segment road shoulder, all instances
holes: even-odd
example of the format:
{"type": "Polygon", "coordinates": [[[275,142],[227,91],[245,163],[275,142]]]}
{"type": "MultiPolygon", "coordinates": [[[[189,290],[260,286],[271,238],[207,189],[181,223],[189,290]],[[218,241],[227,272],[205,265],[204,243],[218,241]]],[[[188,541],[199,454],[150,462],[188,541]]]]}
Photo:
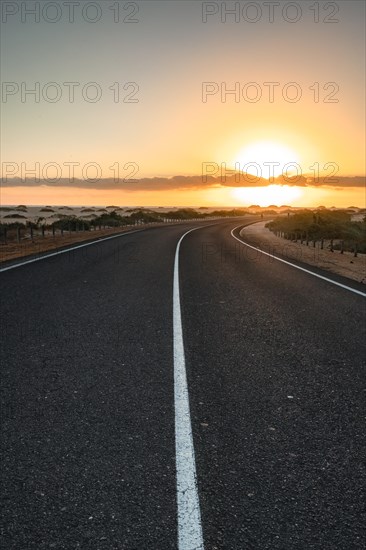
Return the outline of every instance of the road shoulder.
{"type": "Polygon", "coordinates": [[[286,258],[303,262],[362,283],[366,284],[366,255],[360,254],[355,258],[353,253],[345,252],[341,255],[339,251],[331,252],[325,249],[320,250],[320,243],[316,243],[315,249],[311,242],[308,246],[299,242],[292,242],[276,236],[268,229],[264,226],[268,221],[253,224],[243,228],[240,232],[241,237],[249,243],[275,255],[278,254],[286,258]]]}

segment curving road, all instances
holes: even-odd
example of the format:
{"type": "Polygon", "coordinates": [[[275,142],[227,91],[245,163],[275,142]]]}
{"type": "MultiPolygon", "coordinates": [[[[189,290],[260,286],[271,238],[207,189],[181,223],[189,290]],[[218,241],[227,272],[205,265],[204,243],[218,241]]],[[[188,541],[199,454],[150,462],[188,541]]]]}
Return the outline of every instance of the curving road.
{"type": "Polygon", "coordinates": [[[351,550],[364,548],[366,519],[363,515],[365,494],[365,303],[363,286],[328,273],[324,276],[350,288],[338,286],[242,245],[233,235],[240,239],[238,220],[152,228],[128,234],[0,272],[2,316],[1,419],[2,458],[1,463],[2,525],[0,547],[19,550],[32,549],[159,550],[204,548],[208,550],[351,550]],[[180,243],[179,262],[175,264],[177,243],[186,232],[195,227],[180,243]],[[189,410],[179,408],[186,397],[189,410]],[[187,492],[176,480],[188,483],[187,492]],[[179,288],[173,287],[175,269],[179,288]]]}

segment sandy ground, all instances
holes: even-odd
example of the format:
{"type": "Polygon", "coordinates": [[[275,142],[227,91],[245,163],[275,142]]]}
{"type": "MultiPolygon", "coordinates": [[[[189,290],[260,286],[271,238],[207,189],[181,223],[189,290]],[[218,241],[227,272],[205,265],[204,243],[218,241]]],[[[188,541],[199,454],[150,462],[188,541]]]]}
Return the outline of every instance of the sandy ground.
{"type": "Polygon", "coordinates": [[[360,254],[355,258],[351,252],[345,252],[342,255],[339,251],[331,252],[328,250],[320,250],[320,243],[316,243],[316,248],[311,242],[309,245],[292,242],[276,236],[264,226],[266,222],[260,222],[244,228],[241,232],[242,237],[249,243],[260,247],[264,250],[274,254],[280,254],[289,259],[293,259],[301,261],[366,284],[366,255],[360,254]]]}

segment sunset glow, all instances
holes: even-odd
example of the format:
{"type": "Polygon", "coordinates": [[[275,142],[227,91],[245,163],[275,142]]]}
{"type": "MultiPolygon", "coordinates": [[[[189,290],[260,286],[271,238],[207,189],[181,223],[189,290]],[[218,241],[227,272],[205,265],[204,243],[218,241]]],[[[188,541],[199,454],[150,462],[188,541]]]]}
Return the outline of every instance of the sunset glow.
{"type": "Polygon", "coordinates": [[[338,2],[339,11],[331,18],[329,2],[316,14],[312,3],[302,2],[298,20],[291,22],[295,8],[288,9],[282,0],[274,6],[274,21],[269,21],[268,5],[263,4],[259,21],[247,21],[255,12],[255,6],[237,18],[229,8],[237,8],[241,3],[205,3],[179,0],[172,2],[154,0],[136,4],[136,13],[132,14],[134,3],[125,3],[126,12],[115,13],[105,2],[100,5],[100,18],[91,23],[93,8],[83,10],[75,5],[75,19],[70,25],[66,9],[60,8],[62,17],[51,24],[52,7],[36,22],[30,12],[8,11],[1,36],[2,93],[2,203],[53,204],[86,204],[155,205],[240,204],[292,203],[300,206],[323,205],[365,206],[365,140],[365,119],[364,82],[365,50],[364,2],[350,0],[338,2]],[[237,182],[201,180],[203,164],[208,162],[264,178],[270,181],[247,182],[240,190],[237,182]],[[270,177],[282,176],[315,175],[316,181],[274,187],[270,177]],[[329,183],[319,180],[334,171],[337,178],[359,177],[357,181],[342,179],[329,183]],[[169,186],[158,178],[172,178],[169,186]],[[206,6],[208,12],[203,20],[202,9],[206,6]]]}
{"type": "Polygon", "coordinates": [[[238,188],[231,191],[233,198],[243,205],[254,204],[262,207],[266,207],[272,205],[292,205],[302,197],[303,193],[300,187],[295,187],[275,185],[269,185],[268,187],[260,188],[238,188]]]}

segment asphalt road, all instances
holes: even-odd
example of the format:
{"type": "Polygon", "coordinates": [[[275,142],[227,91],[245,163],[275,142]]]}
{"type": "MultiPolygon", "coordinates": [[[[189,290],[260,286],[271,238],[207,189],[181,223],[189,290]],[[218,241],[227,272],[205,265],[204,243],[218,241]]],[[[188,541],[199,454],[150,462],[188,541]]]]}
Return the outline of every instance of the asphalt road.
{"type": "MultiPolygon", "coordinates": [[[[2,523],[0,547],[8,550],[47,549],[166,550],[178,548],[174,407],[173,306],[173,270],[177,242],[190,227],[206,225],[186,235],[181,244],[179,268],[182,324],[203,539],[205,550],[349,550],[365,548],[365,326],[365,298],[258,253],[236,242],[229,232],[240,223],[225,221],[213,225],[195,223],[142,230],[0,273],[2,317],[1,390],[1,477],[2,523]]],[[[326,273],[331,278],[364,292],[365,286],[326,273]]]]}

